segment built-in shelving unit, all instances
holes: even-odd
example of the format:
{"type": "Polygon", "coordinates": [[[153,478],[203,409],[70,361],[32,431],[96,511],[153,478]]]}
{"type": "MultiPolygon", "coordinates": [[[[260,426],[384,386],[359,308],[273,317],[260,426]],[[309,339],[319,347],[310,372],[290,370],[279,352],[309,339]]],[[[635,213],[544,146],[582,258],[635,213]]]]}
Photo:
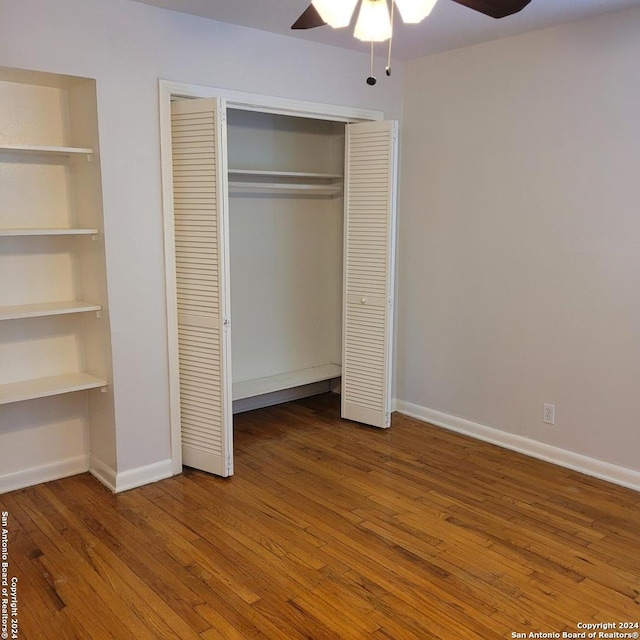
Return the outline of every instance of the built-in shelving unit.
{"type": "Polygon", "coordinates": [[[292,195],[297,197],[314,196],[333,198],[342,195],[343,189],[343,175],[334,173],[277,171],[273,170],[263,170],[229,169],[229,192],[233,195],[257,195],[261,194],[278,195],[292,195]]]}
{"type": "Polygon", "coordinates": [[[115,469],[115,425],[112,393],[91,391],[100,388],[107,392],[112,373],[105,256],[100,162],[94,161],[99,146],[95,81],[90,79],[0,68],[0,258],[0,470],[0,492],[30,485],[36,476],[40,481],[75,472],[92,458],[115,469]],[[33,469],[50,470],[34,474],[33,469]]]}
{"type": "MultiPolygon", "coordinates": [[[[0,404],[6,404],[106,386],[106,381],[83,372],[26,380],[0,385],[0,404]]],[[[70,301],[40,302],[24,304],[0,306],[0,321],[57,316],[100,311],[102,305],[76,300],[70,301]]],[[[62,227],[25,227],[21,228],[0,228],[0,238],[83,236],[97,236],[100,231],[96,228],[62,227]]],[[[0,151],[7,151],[28,154],[67,156],[74,154],[90,154],[94,152],[89,148],[39,146],[32,145],[0,146],[0,151]]]]}
{"type": "Polygon", "coordinates": [[[42,303],[7,306],[0,306],[0,321],[5,320],[23,319],[30,318],[92,312],[98,312],[102,309],[101,305],[80,301],[62,301],[60,302],[42,303]]]}
{"type": "Polygon", "coordinates": [[[83,372],[72,373],[4,384],[0,386],[0,405],[36,399],[107,386],[106,381],[83,372]]]}

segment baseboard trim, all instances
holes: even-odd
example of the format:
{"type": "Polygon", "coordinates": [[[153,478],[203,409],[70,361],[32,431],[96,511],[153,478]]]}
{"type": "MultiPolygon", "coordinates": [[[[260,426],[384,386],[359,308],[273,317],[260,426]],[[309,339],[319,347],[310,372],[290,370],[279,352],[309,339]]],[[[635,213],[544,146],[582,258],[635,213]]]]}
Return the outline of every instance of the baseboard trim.
{"type": "Polygon", "coordinates": [[[497,429],[401,400],[395,399],[395,405],[398,412],[428,423],[548,462],[635,490],[640,492],[640,471],[623,467],[513,434],[507,433],[497,429]]]}
{"type": "Polygon", "coordinates": [[[127,471],[117,473],[114,492],[118,493],[139,487],[148,484],[172,477],[173,475],[172,459],[167,459],[162,461],[127,471]]]}
{"type": "Polygon", "coordinates": [[[52,463],[7,474],[0,475],[0,494],[12,491],[78,474],[83,473],[89,470],[89,455],[80,455],[52,463]]]}
{"type": "Polygon", "coordinates": [[[92,456],[91,458],[89,472],[104,485],[110,490],[115,493],[116,489],[116,482],[117,474],[115,470],[101,460],[92,456]]]}

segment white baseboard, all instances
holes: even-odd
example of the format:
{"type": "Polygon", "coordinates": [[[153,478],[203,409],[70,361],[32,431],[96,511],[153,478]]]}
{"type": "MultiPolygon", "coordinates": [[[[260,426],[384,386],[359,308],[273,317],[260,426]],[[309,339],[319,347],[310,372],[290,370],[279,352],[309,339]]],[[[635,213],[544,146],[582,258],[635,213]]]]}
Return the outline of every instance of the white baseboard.
{"type": "Polygon", "coordinates": [[[640,492],[640,471],[635,470],[609,463],[567,450],[509,433],[461,418],[400,400],[395,398],[394,403],[398,412],[425,422],[515,451],[536,458],[635,490],[640,492]]]}
{"type": "Polygon", "coordinates": [[[90,472],[95,477],[114,493],[118,493],[132,489],[161,480],[168,478],[173,476],[172,463],[169,459],[134,469],[122,472],[115,472],[112,468],[95,458],[92,458],[90,472]]]}
{"type": "Polygon", "coordinates": [[[0,475],[0,494],[46,482],[85,472],[89,470],[89,455],[81,455],[52,463],[2,475],[0,475]]]}
{"type": "Polygon", "coordinates": [[[92,456],[91,458],[89,472],[104,485],[114,493],[116,490],[116,479],[117,475],[115,470],[101,460],[92,456]]]}
{"type": "Polygon", "coordinates": [[[171,459],[167,459],[162,461],[127,471],[117,473],[115,491],[117,493],[169,478],[173,476],[172,463],[171,459]]]}

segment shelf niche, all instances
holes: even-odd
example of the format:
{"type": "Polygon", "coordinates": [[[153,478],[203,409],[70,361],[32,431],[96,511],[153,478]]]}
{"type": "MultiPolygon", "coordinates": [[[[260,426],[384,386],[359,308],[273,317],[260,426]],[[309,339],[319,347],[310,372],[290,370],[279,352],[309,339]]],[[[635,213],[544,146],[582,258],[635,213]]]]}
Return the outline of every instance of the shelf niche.
{"type": "Polygon", "coordinates": [[[103,226],[103,212],[95,80],[0,67],[0,232],[0,470],[0,493],[57,477],[64,468],[70,473],[89,470],[89,460],[95,459],[105,467],[116,469],[115,424],[112,394],[90,391],[99,388],[107,389],[112,376],[111,349],[103,226]]]}

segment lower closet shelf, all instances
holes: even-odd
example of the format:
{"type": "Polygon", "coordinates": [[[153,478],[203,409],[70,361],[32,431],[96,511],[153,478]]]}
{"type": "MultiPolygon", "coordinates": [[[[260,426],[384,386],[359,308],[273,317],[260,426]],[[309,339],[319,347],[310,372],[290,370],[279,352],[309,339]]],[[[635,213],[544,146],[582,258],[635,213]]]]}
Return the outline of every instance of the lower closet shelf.
{"type": "Polygon", "coordinates": [[[232,397],[234,401],[266,394],[340,377],[342,371],[340,365],[328,364],[257,379],[234,383],[232,387],[232,397]]]}
{"type": "Polygon", "coordinates": [[[57,395],[94,388],[107,387],[106,381],[83,372],[79,372],[4,384],[0,385],[0,405],[57,395]]]}

